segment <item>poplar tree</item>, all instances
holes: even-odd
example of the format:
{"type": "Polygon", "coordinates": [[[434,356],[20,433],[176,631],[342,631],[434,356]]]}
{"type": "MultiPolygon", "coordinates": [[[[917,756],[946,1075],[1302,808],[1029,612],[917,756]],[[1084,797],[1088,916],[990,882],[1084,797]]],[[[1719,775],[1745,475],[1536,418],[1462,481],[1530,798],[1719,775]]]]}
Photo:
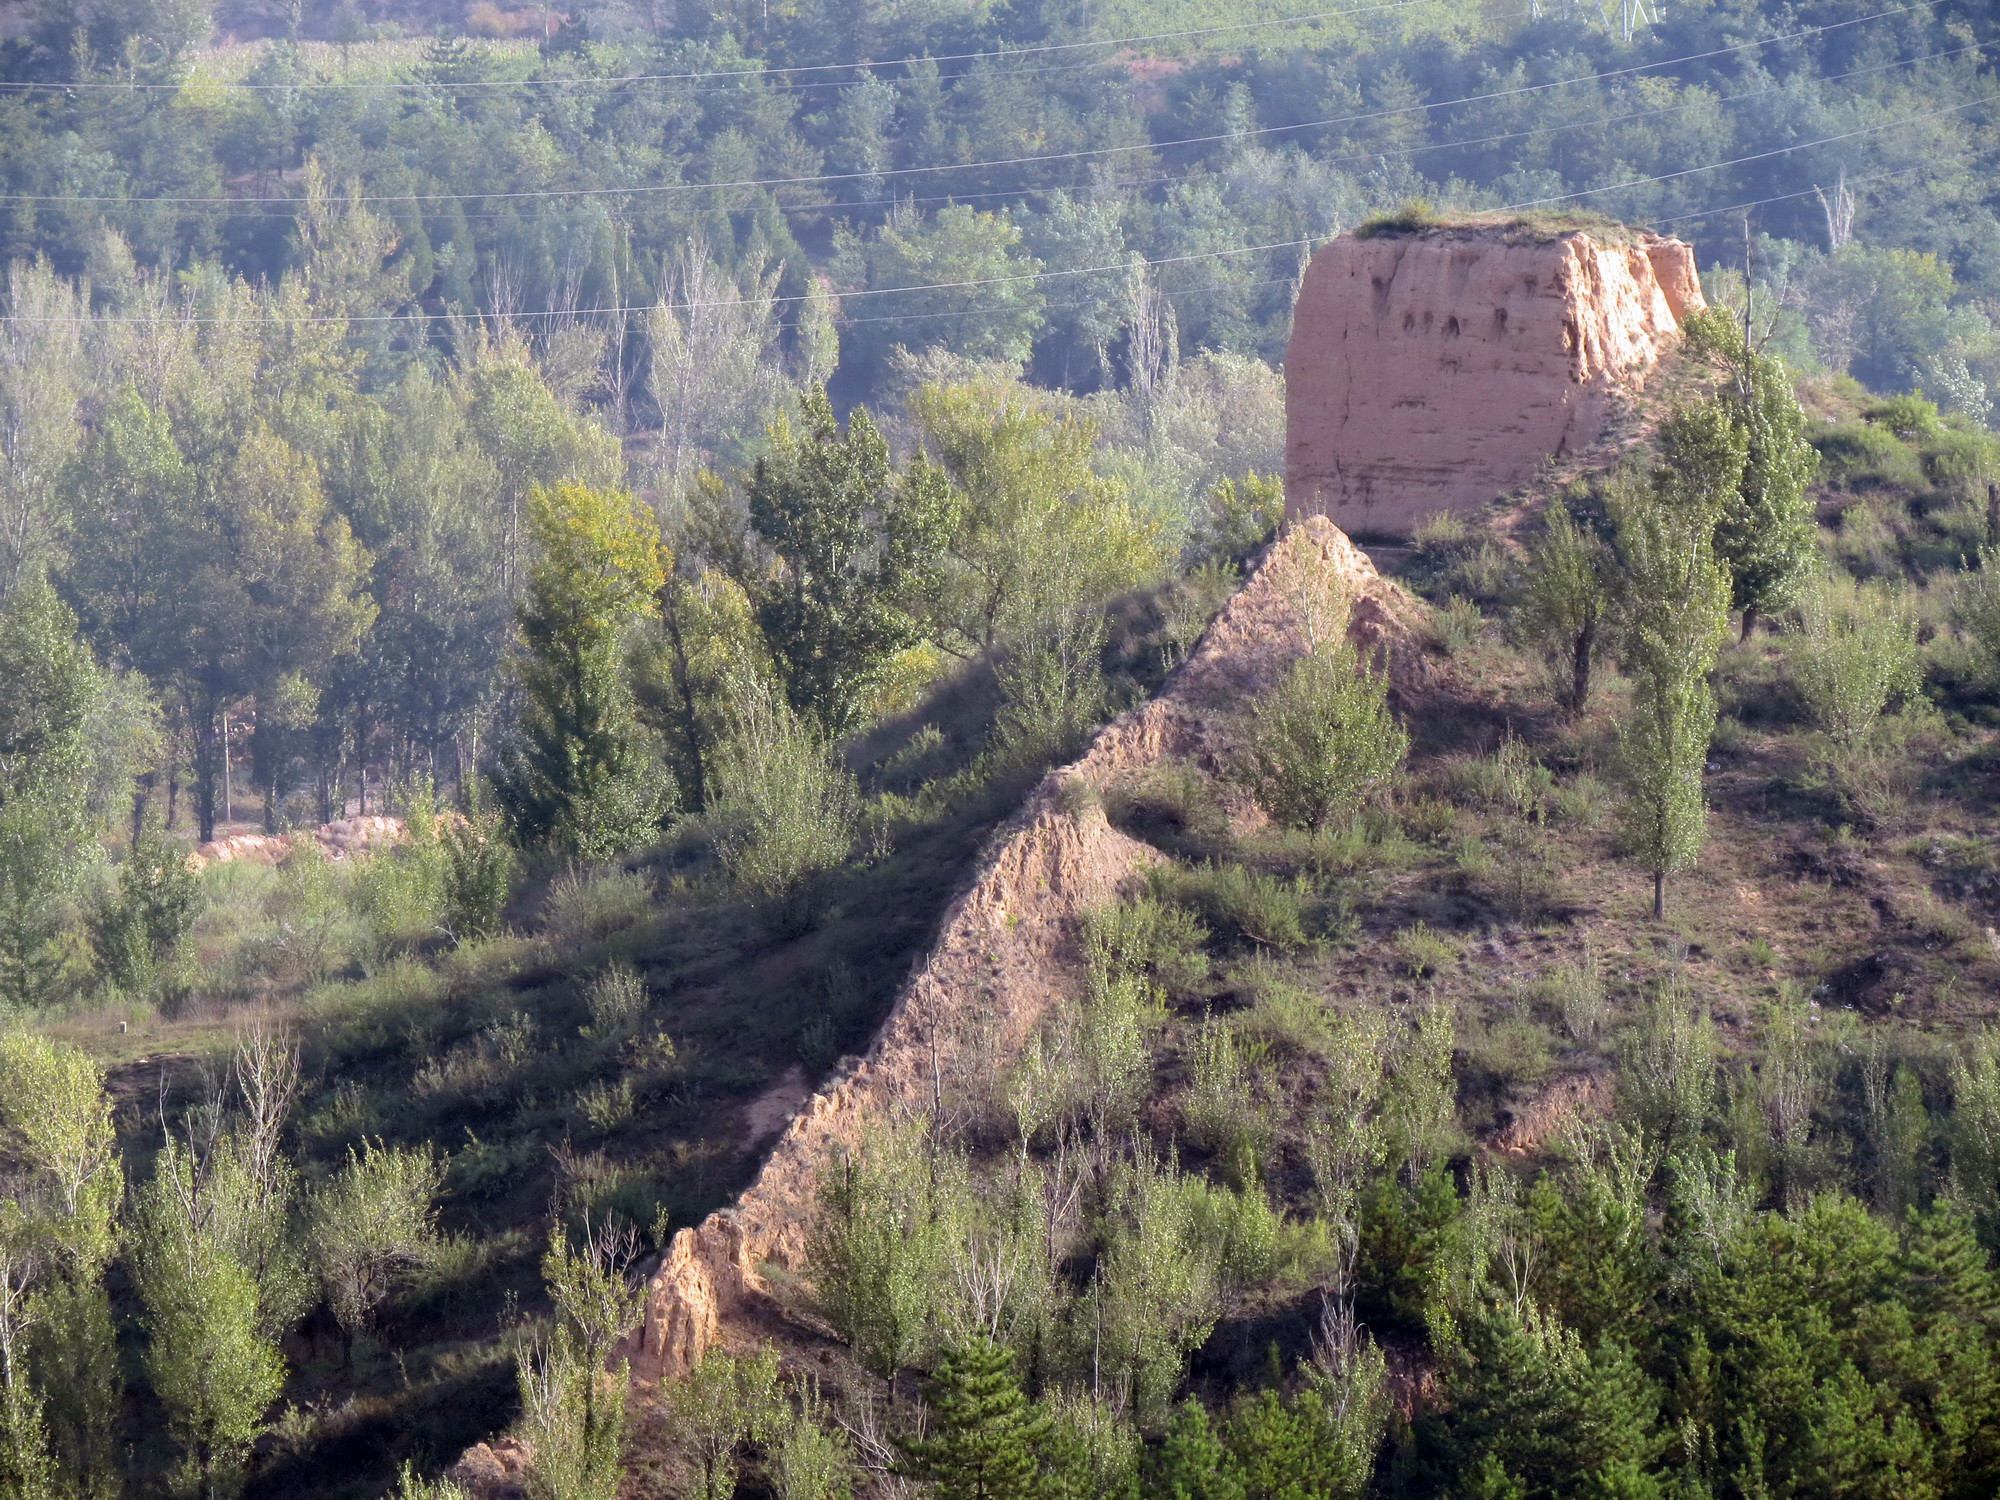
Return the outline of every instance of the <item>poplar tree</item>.
{"type": "Polygon", "coordinates": [[[518,669],[524,697],[520,725],[495,777],[495,797],[519,845],[588,860],[604,860],[650,840],[670,806],[670,781],[643,749],[620,648],[625,625],[651,609],[665,577],[660,542],[651,515],[626,493],[565,484],[532,492],[527,517],[537,553],[517,616],[523,649],[518,669]]]}
{"type": "Polygon", "coordinates": [[[1615,596],[1615,580],[1608,548],[1587,526],[1579,525],[1565,504],[1553,502],[1546,511],[1542,536],[1532,551],[1525,591],[1517,621],[1522,634],[1557,655],[1563,685],[1558,696],[1563,711],[1574,718],[1587,708],[1594,664],[1604,644],[1603,637],[1615,596]]]}
{"type": "Polygon", "coordinates": [[[1621,737],[1630,787],[1625,828],[1630,850],[1654,879],[1654,918],[1664,918],[1667,876],[1692,866],[1703,840],[1706,810],[1701,781],[1717,711],[1708,676],[1727,625],[1730,577],[1714,552],[1714,529],[1722,504],[1740,483],[1748,442],[1719,402],[1711,400],[1676,411],[1661,427],[1660,460],[1649,488],[1628,487],[1616,500],[1617,546],[1631,609],[1621,654],[1634,680],[1633,705],[1621,737]]]}
{"type": "Polygon", "coordinates": [[[1731,579],[1731,607],[1742,611],[1741,639],[1748,640],[1760,615],[1772,614],[1797,604],[1818,563],[1817,522],[1807,487],[1818,468],[1818,453],[1805,439],[1806,419],[1783,364],[1750,346],[1739,323],[1718,310],[1689,319],[1686,329],[1691,348],[1717,365],[1728,377],[1719,395],[1722,410],[1745,442],[1746,454],[1739,481],[1721,494],[1715,528],[1715,548],[1731,579]]]}
{"type": "Polygon", "coordinates": [[[44,579],[24,580],[0,610],[0,1000],[18,1006],[37,1006],[51,997],[66,965],[61,943],[72,895],[90,844],[89,721],[104,694],[104,678],[91,653],[76,633],[76,618],[44,579]]]}
{"type": "Polygon", "coordinates": [[[32,1405],[41,1443],[78,1500],[108,1500],[123,1490],[117,1430],[122,1394],[117,1343],[104,1276],[116,1244],[116,1216],[125,1185],[102,1071],[81,1050],[23,1030],[0,1039],[0,1141],[39,1263],[31,1296],[10,1311],[27,1336],[18,1351],[8,1350],[7,1440],[19,1440],[18,1414],[32,1405]],[[32,1369],[35,1401],[29,1403],[28,1372],[32,1369]]]}

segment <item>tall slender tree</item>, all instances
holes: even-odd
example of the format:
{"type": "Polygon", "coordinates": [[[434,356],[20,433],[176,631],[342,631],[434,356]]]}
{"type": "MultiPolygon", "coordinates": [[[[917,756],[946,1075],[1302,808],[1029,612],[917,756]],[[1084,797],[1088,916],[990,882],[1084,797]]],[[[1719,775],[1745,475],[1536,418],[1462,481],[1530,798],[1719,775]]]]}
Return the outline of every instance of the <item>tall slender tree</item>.
{"type": "Polygon", "coordinates": [[[528,520],[537,553],[517,615],[523,648],[518,667],[524,699],[520,727],[495,776],[495,795],[516,839],[522,846],[589,860],[605,859],[650,839],[670,805],[672,780],[642,746],[619,643],[626,624],[653,609],[665,576],[658,531],[650,513],[624,492],[560,485],[531,493],[528,520]]]}
{"type": "Polygon", "coordinates": [[[1632,852],[1653,876],[1653,915],[1664,918],[1667,876],[1692,866],[1704,837],[1706,808],[1702,780],[1717,710],[1707,679],[1727,624],[1730,578],[1714,550],[1715,518],[1740,483],[1747,442],[1719,402],[1712,400],[1678,410],[1661,426],[1660,461],[1649,486],[1628,486],[1614,500],[1618,550],[1631,610],[1621,654],[1635,681],[1632,710],[1622,733],[1629,784],[1625,829],[1632,852]]]}

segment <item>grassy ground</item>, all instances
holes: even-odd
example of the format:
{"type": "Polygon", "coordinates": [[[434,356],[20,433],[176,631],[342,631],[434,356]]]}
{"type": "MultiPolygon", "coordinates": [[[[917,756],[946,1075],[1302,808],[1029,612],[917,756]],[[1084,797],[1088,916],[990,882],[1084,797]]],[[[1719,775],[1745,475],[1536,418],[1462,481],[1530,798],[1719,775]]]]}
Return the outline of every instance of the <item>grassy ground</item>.
{"type": "MultiPolygon", "coordinates": [[[[329,1321],[311,1321],[287,1342],[294,1373],[279,1430],[262,1455],[251,1495],[378,1495],[402,1458],[433,1469],[509,1425],[515,1407],[513,1351],[541,1308],[539,1262],[551,1221],[622,1216],[653,1246],[734,1196],[756,1165],[760,1123],[782,1124],[782,1106],[751,1113],[759,1098],[793,1095],[867,1041],[927,943],[980,846],[1065,745],[1003,753],[987,742],[1001,695],[991,666],[980,662],[940,684],[917,710],[850,747],[868,802],[861,847],[805,921],[758,910],[736,898],[699,827],[613,869],[544,873],[515,900],[506,933],[453,948],[398,928],[391,890],[365,864],[214,867],[181,997],[165,1009],[124,1004],[80,1012],[51,1026],[107,1064],[135,1173],[157,1143],[161,1120],[212,1091],[244,1026],[272,1021],[296,1030],[305,1055],[292,1144],[309,1179],[365,1139],[432,1147],[446,1159],[445,1252],[391,1299],[374,1334],[349,1350],[329,1321]]],[[[1105,668],[1114,707],[1146,697],[1220,599],[1179,584],[1111,606],[1105,668]]],[[[155,1412],[134,1411],[134,1471],[159,1472],[167,1457],[155,1412]]]]}

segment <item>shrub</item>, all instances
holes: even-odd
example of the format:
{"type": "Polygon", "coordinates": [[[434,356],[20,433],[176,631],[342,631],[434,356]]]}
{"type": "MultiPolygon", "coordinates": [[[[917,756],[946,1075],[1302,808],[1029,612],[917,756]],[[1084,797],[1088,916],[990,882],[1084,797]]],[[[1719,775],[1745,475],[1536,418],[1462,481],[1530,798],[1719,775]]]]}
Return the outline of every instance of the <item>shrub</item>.
{"type": "Polygon", "coordinates": [[[1510,734],[1492,756],[1463,762],[1452,768],[1453,795],[1462,802],[1506,812],[1524,820],[1540,821],[1554,792],[1554,776],[1522,741],[1510,734]]]}
{"type": "Polygon", "coordinates": [[[614,1042],[623,1040],[634,1033],[647,1008],[647,993],[643,979],[629,963],[613,963],[590,982],[584,993],[591,1020],[584,1034],[595,1039],[614,1042]]]}
{"type": "Polygon", "coordinates": [[[496,931],[519,869],[515,851],[505,838],[502,820],[495,814],[479,814],[469,819],[447,819],[437,833],[438,856],[441,866],[442,904],[441,925],[456,942],[496,931]]]}
{"type": "Polygon", "coordinates": [[[1284,823],[1316,829],[1331,821],[1354,816],[1369,795],[1388,784],[1407,751],[1408,736],[1387,706],[1388,677],[1368,670],[1353,650],[1341,645],[1314,651],[1293,664],[1277,688],[1259,705],[1247,746],[1237,762],[1237,775],[1267,811],[1284,823]]]}
{"type": "Polygon", "coordinates": [[[1456,964],[1462,956],[1462,946],[1456,939],[1435,931],[1421,920],[1396,935],[1392,941],[1399,969],[1410,976],[1420,978],[1431,977],[1456,964]]]}
{"type": "Polygon", "coordinates": [[[1181,877],[1174,888],[1178,897],[1191,903],[1221,931],[1248,943],[1281,950],[1301,947],[1307,942],[1306,915],[1312,896],[1311,886],[1300,877],[1288,880],[1232,864],[1211,865],[1181,877]]]}
{"type": "Polygon", "coordinates": [[[1593,1043],[1604,1024],[1608,1010],[1598,958],[1594,951],[1587,947],[1582,958],[1574,963],[1566,961],[1555,963],[1533,988],[1534,997],[1554,1009],[1569,1037],[1580,1044],[1593,1043]]]}
{"type": "Polygon", "coordinates": [[[1189,1143],[1219,1159],[1231,1163],[1262,1158],[1269,1141],[1248,1085],[1232,1032],[1226,1023],[1211,1021],[1195,1031],[1187,1052],[1188,1084],[1181,1101],[1184,1130],[1189,1143]]]}
{"type": "Polygon", "coordinates": [[[1283,477],[1252,472],[1238,478],[1225,478],[1211,486],[1189,550],[1195,557],[1223,561],[1241,561],[1271,539],[1283,522],[1285,513],[1283,477]]]}
{"type": "Polygon", "coordinates": [[[1095,910],[1085,918],[1085,951],[1090,962],[1106,974],[1135,974],[1156,982],[1167,994],[1186,994],[1208,978],[1209,961],[1202,949],[1210,934],[1187,908],[1149,896],[1095,910]]]}
{"type": "Polygon", "coordinates": [[[655,898],[649,881],[641,874],[626,871],[596,872],[574,871],[557,878],[550,887],[543,905],[543,920],[551,941],[559,948],[574,951],[638,924],[650,914],[655,898]]]}
{"type": "Polygon", "coordinates": [[[1110,707],[1109,691],[1101,665],[1107,636],[1102,616],[1094,612],[1079,612],[1036,631],[1010,654],[997,673],[1004,701],[994,723],[994,741],[1004,761],[1017,766],[1065,760],[1081,748],[1110,707]]]}
{"type": "Polygon", "coordinates": [[[1476,601],[1452,593],[1433,613],[1431,623],[1433,637],[1447,656],[1458,657],[1476,645],[1484,632],[1485,618],[1476,601]]]}
{"type": "Polygon", "coordinates": [[[858,790],[851,774],[837,762],[833,748],[816,728],[768,691],[748,696],[718,774],[717,849],[725,867],[748,894],[795,922],[811,916],[817,883],[850,856],[858,820],[858,790]]]}
{"type": "Polygon", "coordinates": [[[1837,576],[1828,576],[1809,591],[1800,608],[1802,631],[1787,641],[1787,655],[1795,683],[1816,726],[1846,745],[1856,743],[1881,715],[1893,695],[1916,691],[1916,617],[1906,597],[1893,586],[1858,584],[1837,576]]]}

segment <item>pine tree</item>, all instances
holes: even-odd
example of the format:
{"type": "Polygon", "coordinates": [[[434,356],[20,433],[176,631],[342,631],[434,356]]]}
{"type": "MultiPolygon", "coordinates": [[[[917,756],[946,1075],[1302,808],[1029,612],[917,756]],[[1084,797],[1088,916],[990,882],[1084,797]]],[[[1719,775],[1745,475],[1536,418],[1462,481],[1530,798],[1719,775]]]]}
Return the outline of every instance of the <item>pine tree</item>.
{"type": "Polygon", "coordinates": [[[1203,1406],[1191,1398],[1176,1409],[1160,1446],[1149,1455],[1146,1493],[1156,1500],[1246,1500],[1245,1483],[1234,1456],[1217,1435],[1203,1406]]]}
{"type": "Polygon", "coordinates": [[[520,669],[525,698],[518,735],[495,778],[495,795],[518,844],[588,860],[603,860],[649,840],[669,806],[670,779],[643,754],[619,645],[625,623],[650,608],[664,577],[657,528],[628,495],[571,484],[533,491],[528,520],[539,550],[518,617],[525,652],[520,669]]]}
{"type": "Polygon", "coordinates": [[[1013,1354],[990,1338],[978,1334],[955,1347],[945,1358],[939,1373],[940,1394],[935,1406],[935,1437],[904,1443],[910,1475],[936,1483],[939,1500],[1028,1500],[1037,1493],[1037,1449],[1049,1428],[1046,1417],[1031,1408],[1013,1372],[1013,1354]]]}

